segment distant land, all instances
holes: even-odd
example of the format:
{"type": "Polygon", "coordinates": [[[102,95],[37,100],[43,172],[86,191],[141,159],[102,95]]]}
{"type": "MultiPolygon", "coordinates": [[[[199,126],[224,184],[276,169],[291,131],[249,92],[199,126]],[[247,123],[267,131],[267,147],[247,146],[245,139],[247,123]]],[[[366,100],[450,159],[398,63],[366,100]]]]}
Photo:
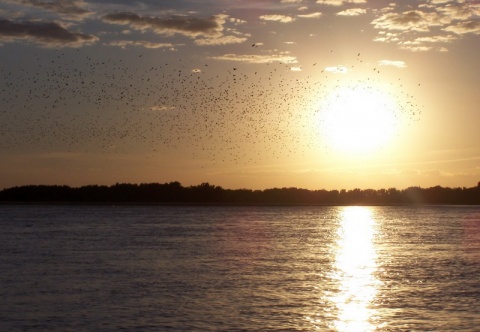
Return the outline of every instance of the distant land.
{"type": "Polygon", "coordinates": [[[227,189],[207,183],[186,187],[182,186],[180,182],[171,182],[163,184],[155,183],[129,184],[119,183],[111,186],[91,185],[74,188],[64,185],[31,185],[11,187],[0,191],[0,204],[87,204],[178,205],[316,205],[447,205],[480,205],[480,182],[476,187],[464,188],[453,188],[437,186],[427,188],[415,187],[399,190],[393,188],[376,190],[372,189],[334,190],[310,190],[292,187],[286,188],[276,188],[261,190],[239,189],[227,189]]]}

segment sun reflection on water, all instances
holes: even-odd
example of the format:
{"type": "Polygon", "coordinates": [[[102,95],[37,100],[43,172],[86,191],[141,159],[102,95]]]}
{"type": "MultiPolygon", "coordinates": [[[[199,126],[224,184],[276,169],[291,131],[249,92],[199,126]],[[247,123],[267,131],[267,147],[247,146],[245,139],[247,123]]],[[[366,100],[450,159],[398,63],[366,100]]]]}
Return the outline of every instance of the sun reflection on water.
{"type": "Polygon", "coordinates": [[[337,286],[337,291],[330,294],[328,300],[336,313],[332,328],[338,331],[372,331],[376,329],[374,323],[375,310],[372,306],[376,295],[379,282],[374,275],[377,268],[374,240],[376,229],[375,221],[372,217],[372,211],[365,207],[345,207],[341,214],[340,222],[337,232],[337,240],[335,244],[335,260],[331,277],[333,284],[337,286]]]}

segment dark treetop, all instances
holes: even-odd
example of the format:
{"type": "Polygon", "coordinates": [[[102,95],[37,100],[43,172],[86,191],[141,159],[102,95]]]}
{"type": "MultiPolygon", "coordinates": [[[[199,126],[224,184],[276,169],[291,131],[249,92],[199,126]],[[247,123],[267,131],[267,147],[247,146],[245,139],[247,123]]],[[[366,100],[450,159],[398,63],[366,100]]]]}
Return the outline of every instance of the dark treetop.
{"type": "Polygon", "coordinates": [[[476,187],[466,188],[452,188],[437,186],[428,188],[412,187],[402,190],[398,190],[394,188],[374,190],[370,189],[336,190],[310,190],[291,187],[287,188],[276,188],[261,190],[239,189],[232,190],[204,183],[194,186],[184,187],[178,181],[168,183],[117,184],[110,186],[91,185],[74,188],[68,186],[48,185],[32,185],[8,188],[0,191],[0,204],[13,203],[71,203],[88,204],[92,203],[103,204],[171,204],[268,205],[409,205],[413,204],[480,205],[480,183],[476,187]]]}

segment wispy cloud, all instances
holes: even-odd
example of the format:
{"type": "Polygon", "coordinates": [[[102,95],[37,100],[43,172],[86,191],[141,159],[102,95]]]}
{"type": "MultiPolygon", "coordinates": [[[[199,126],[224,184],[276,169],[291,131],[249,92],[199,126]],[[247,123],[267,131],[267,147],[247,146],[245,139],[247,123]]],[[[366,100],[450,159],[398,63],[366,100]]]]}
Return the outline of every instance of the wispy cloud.
{"type": "Polygon", "coordinates": [[[333,6],[341,6],[345,4],[363,4],[367,3],[367,0],[317,0],[316,3],[319,4],[333,6]]]}
{"type": "Polygon", "coordinates": [[[480,2],[475,3],[472,1],[471,3],[467,2],[459,4],[447,4],[449,5],[434,7],[438,12],[442,13],[451,20],[468,20],[472,19],[476,16],[480,15],[480,2]]]}
{"type": "Polygon", "coordinates": [[[282,23],[289,23],[294,21],[295,19],[294,17],[286,15],[282,15],[274,14],[272,15],[263,15],[259,17],[261,20],[270,21],[274,21],[282,23]]]}
{"type": "Polygon", "coordinates": [[[296,57],[289,54],[280,53],[282,54],[258,55],[249,55],[227,54],[219,56],[211,57],[212,59],[228,61],[232,61],[258,64],[274,62],[279,62],[284,63],[293,64],[298,62],[296,57]]]}
{"type": "Polygon", "coordinates": [[[323,15],[322,14],[321,12],[312,12],[314,13],[306,14],[301,14],[297,15],[297,17],[302,18],[319,18],[323,15]]]}
{"type": "Polygon", "coordinates": [[[419,37],[412,40],[403,41],[398,43],[401,49],[409,50],[415,52],[429,51],[430,50],[435,49],[438,51],[442,52],[449,51],[443,46],[439,47],[435,47],[432,45],[439,43],[449,43],[454,41],[458,39],[459,37],[452,35],[446,35],[444,36],[438,35],[432,36],[419,37]]]}
{"type": "Polygon", "coordinates": [[[399,40],[399,34],[390,32],[380,31],[378,37],[374,38],[374,41],[390,43],[388,42],[398,42],[399,40]]]}
{"type": "Polygon", "coordinates": [[[379,60],[379,65],[384,66],[391,66],[399,68],[406,68],[407,66],[405,62],[404,61],[394,60],[381,60],[380,62],[379,60]]]}
{"type": "Polygon", "coordinates": [[[360,8],[350,8],[343,11],[337,13],[338,16],[356,16],[361,15],[366,13],[366,9],[360,8]]]}
{"type": "Polygon", "coordinates": [[[98,37],[68,30],[58,23],[54,22],[34,22],[28,21],[16,22],[8,20],[0,20],[0,41],[7,42],[17,40],[25,40],[40,44],[46,47],[77,47],[94,43],[98,40],[98,37]]]}
{"type": "Polygon", "coordinates": [[[157,43],[146,41],[136,41],[121,40],[117,41],[113,41],[106,44],[106,45],[111,46],[116,46],[121,48],[124,49],[128,46],[135,46],[142,47],[150,49],[153,49],[166,48],[170,50],[175,50],[175,46],[173,44],[169,43],[157,43]]]}
{"type": "Polygon", "coordinates": [[[410,45],[407,43],[401,43],[400,46],[401,49],[408,50],[414,52],[424,52],[432,50],[434,48],[431,46],[414,46],[410,45]]]}
{"type": "Polygon", "coordinates": [[[247,36],[239,36],[227,35],[229,36],[224,36],[213,38],[206,38],[196,39],[194,42],[195,44],[200,46],[215,45],[219,45],[236,44],[245,42],[248,38],[247,36]]]}
{"type": "Polygon", "coordinates": [[[448,43],[458,39],[458,37],[453,35],[447,35],[443,36],[441,35],[438,35],[434,36],[429,36],[416,38],[413,42],[417,44],[430,43],[448,43]]]}
{"type": "Polygon", "coordinates": [[[450,0],[432,0],[429,2],[433,5],[442,4],[444,4],[452,1],[450,0]]]}
{"type": "Polygon", "coordinates": [[[324,70],[328,72],[335,73],[346,74],[348,72],[348,68],[340,65],[341,66],[333,66],[325,67],[325,69],[324,70]]]}

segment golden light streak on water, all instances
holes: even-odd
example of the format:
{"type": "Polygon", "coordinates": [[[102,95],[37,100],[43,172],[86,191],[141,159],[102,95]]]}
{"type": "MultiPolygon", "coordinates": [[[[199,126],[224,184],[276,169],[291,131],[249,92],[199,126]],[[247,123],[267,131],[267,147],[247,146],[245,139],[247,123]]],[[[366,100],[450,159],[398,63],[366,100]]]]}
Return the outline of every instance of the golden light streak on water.
{"type": "Polygon", "coordinates": [[[372,216],[372,211],[366,207],[345,207],[342,212],[339,226],[337,232],[337,236],[334,268],[332,272],[332,282],[338,285],[338,292],[333,292],[329,298],[330,303],[336,310],[336,315],[332,328],[338,331],[372,331],[376,329],[374,324],[375,310],[372,305],[377,293],[377,288],[380,282],[376,279],[375,274],[377,267],[377,256],[374,243],[376,231],[376,223],[372,216]]]}

